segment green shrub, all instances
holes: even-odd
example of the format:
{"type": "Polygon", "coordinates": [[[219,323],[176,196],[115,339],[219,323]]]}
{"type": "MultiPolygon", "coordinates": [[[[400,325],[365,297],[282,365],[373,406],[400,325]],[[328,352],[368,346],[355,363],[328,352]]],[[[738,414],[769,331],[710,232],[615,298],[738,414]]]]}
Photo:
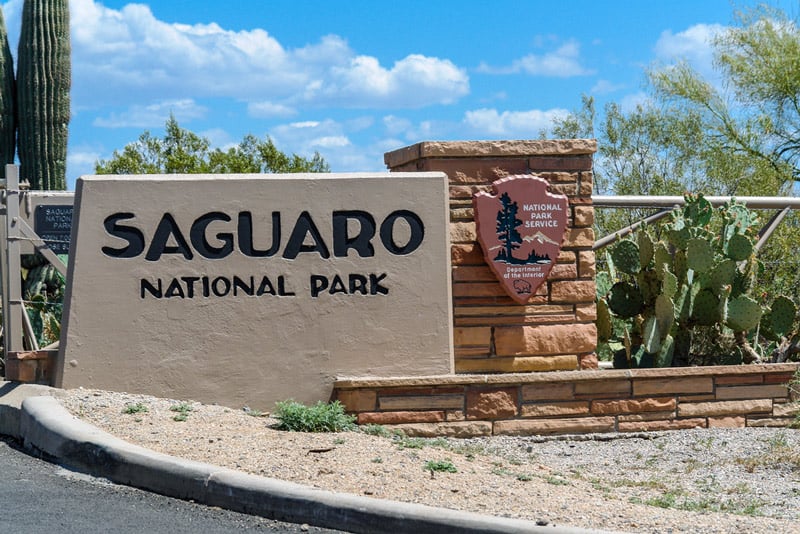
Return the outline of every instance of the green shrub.
{"type": "Polygon", "coordinates": [[[424,467],[426,471],[435,472],[443,472],[456,473],[457,469],[451,461],[447,460],[442,460],[438,461],[427,461],[424,467]]]}
{"type": "Polygon", "coordinates": [[[344,407],[338,400],[330,403],[317,402],[314,406],[307,406],[292,400],[276,403],[276,411],[274,415],[279,422],[275,427],[280,430],[306,432],[337,432],[353,430],[355,426],[355,417],[345,413],[344,407]]]}

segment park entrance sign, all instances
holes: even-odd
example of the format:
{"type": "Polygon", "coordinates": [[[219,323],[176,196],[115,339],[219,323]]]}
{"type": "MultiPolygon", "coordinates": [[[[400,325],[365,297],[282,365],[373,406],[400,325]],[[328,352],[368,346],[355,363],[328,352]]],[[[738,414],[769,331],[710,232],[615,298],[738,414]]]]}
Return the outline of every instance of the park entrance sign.
{"type": "Polygon", "coordinates": [[[484,252],[485,260],[495,274],[509,296],[521,304],[526,303],[536,292],[537,288],[545,282],[558,257],[569,219],[569,203],[566,195],[550,193],[548,182],[541,178],[530,175],[515,175],[495,181],[492,186],[492,193],[478,192],[473,199],[478,238],[484,252]]]}
{"type": "Polygon", "coordinates": [[[443,173],[385,174],[94,176],[78,179],[62,346],[59,359],[62,387],[91,387],[270,409],[275,401],[292,398],[304,402],[329,399],[334,379],[349,376],[415,376],[452,373],[452,325],[446,177],[443,173]]]}

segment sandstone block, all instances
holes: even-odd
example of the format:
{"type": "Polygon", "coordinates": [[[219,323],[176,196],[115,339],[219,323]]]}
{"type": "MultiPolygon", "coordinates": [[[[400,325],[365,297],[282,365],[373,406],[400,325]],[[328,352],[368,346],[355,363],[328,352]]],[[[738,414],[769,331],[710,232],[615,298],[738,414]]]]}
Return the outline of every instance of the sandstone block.
{"type": "Polygon", "coordinates": [[[786,386],[781,384],[771,384],[767,385],[736,386],[724,387],[716,387],[716,398],[722,400],[745,399],[770,398],[788,398],[788,390],[786,386]]]}
{"type": "Polygon", "coordinates": [[[579,355],[579,369],[584,370],[592,370],[599,369],[599,363],[596,353],[591,353],[589,354],[579,355]]]}
{"type": "Polygon", "coordinates": [[[474,222],[454,222],[450,224],[450,237],[451,243],[469,243],[477,241],[476,227],[474,222]]]}
{"type": "Polygon", "coordinates": [[[476,282],[474,283],[454,283],[452,291],[454,297],[494,297],[505,296],[506,294],[504,290],[498,282],[476,282]]]}
{"type": "Polygon", "coordinates": [[[413,396],[379,397],[378,404],[380,410],[422,410],[445,409],[458,409],[463,407],[464,399],[463,395],[453,394],[449,395],[413,396]]]}
{"type": "Polygon", "coordinates": [[[455,244],[451,246],[451,261],[453,265],[485,265],[482,251],[480,247],[477,243],[472,243],[470,244],[455,244]]]}
{"type": "Polygon", "coordinates": [[[670,411],[654,412],[647,412],[632,414],[622,414],[617,416],[618,422],[632,422],[655,421],[661,421],[670,420],[675,419],[676,413],[674,409],[670,411]]]}
{"type": "Polygon", "coordinates": [[[481,421],[471,421],[469,422],[452,422],[420,424],[400,424],[392,426],[392,428],[401,431],[408,436],[413,437],[442,437],[465,438],[488,436],[492,435],[492,423],[481,421]]]}
{"type": "Polygon", "coordinates": [[[712,377],[672,377],[674,378],[656,379],[635,379],[633,382],[633,392],[634,396],[648,396],[664,394],[677,394],[710,393],[713,391],[713,381],[712,377]]]}
{"type": "Polygon", "coordinates": [[[597,315],[597,308],[595,303],[585,303],[581,304],[575,304],[575,316],[578,321],[585,322],[592,321],[596,321],[597,315]]]}
{"type": "Polygon", "coordinates": [[[605,380],[599,379],[600,380],[580,381],[575,383],[575,395],[590,397],[605,397],[630,396],[631,392],[631,381],[628,379],[609,379],[605,380]]]}
{"type": "Polygon", "coordinates": [[[578,266],[574,263],[557,263],[553,267],[548,276],[548,280],[557,280],[574,279],[578,277],[578,266]]]}
{"type": "Polygon", "coordinates": [[[552,303],[594,303],[596,299],[595,281],[555,281],[551,283],[550,297],[552,303]]]}
{"type": "Polygon", "coordinates": [[[578,194],[578,185],[573,183],[560,183],[558,184],[551,184],[549,189],[551,193],[556,194],[562,194],[568,196],[574,196],[578,194]]]}
{"type": "Polygon", "coordinates": [[[336,396],[337,400],[342,403],[348,412],[363,412],[376,410],[377,404],[377,393],[373,390],[338,390],[336,396]]]}
{"type": "Polygon", "coordinates": [[[659,398],[629,399],[605,401],[593,401],[591,404],[591,413],[599,415],[628,414],[643,412],[649,412],[670,411],[675,409],[676,405],[676,401],[674,397],[668,398],[659,398]]]}
{"type": "Polygon", "coordinates": [[[568,370],[577,370],[578,360],[576,355],[557,355],[555,356],[531,357],[494,357],[483,359],[460,360],[455,363],[456,373],[514,373],[568,370]]]}
{"type": "Polygon", "coordinates": [[[773,407],[773,411],[772,415],[776,417],[792,417],[798,415],[800,412],[800,403],[792,402],[781,404],[775,403],[773,407]]]}
{"type": "Polygon", "coordinates": [[[566,402],[543,404],[523,404],[521,408],[521,415],[523,418],[546,417],[554,417],[587,414],[589,413],[589,401],[574,401],[572,402],[566,402]]]}
{"type": "Polygon", "coordinates": [[[517,388],[499,388],[495,389],[473,389],[467,391],[466,400],[466,415],[467,419],[491,420],[500,419],[508,419],[516,416],[518,411],[517,404],[518,392],[517,388]]]}
{"type": "Polygon", "coordinates": [[[569,434],[573,433],[580,434],[599,432],[614,432],[614,417],[577,417],[570,418],[523,420],[515,420],[495,421],[494,426],[494,435],[516,435],[569,434]]]}
{"type": "Polygon", "coordinates": [[[530,168],[535,172],[550,171],[587,171],[592,169],[592,156],[553,157],[543,156],[534,156],[529,159],[528,164],[530,168]]]}
{"type": "Polygon", "coordinates": [[[526,385],[522,386],[522,401],[528,401],[573,399],[573,384],[566,382],[563,383],[547,383],[526,385]]]}
{"type": "Polygon", "coordinates": [[[451,184],[487,184],[511,174],[523,174],[527,172],[527,161],[524,157],[508,158],[454,158],[446,159],[434,158],[423,160],[423,171],[441,171],[447,174],[451,184]]]}
{"type": "Polygon", "coordinates": [[[715,377],[714,381],[717,386],[740,385],[758,385],[763,383],[763,374],[752,374],[750,375],[741,375],[723,376],[715,377]]]}
{"type": "Polygon", "coordinates": [[[444,421],[444,411],[394,411],[392,412],[362,412],[357,415],[357,423],[360,425],[370,424],[391,425],[405,423],[430,423],[444,421]]]}
{"type": "Polygon", "coordinates": [[[566,238],[563,244],[564,247],[570,247],[591,248],[594,243],[594,230],[590,227],[588,228],[573,228],[568,230],[566,238]]]}
{"type": "Polygon", "coordinates": [[[751,414],[761,413],[772,414],[772,400],[762,399],[756,399],[754,400],[727,401],[689,403],[678,403],[678,414],[680,417],[717,416],[721,416],[751,414]]]}
{"type": "Polygon", "coordinates": [[[495,327],[495,346],[497,354],[504,356],[589,353],[594,351],[596,347],[596,325],[592,323],[564,325],[548,325],[495,327]]]}
{"type": "Polygon", "coordinates": [[[466,418],[465,414],[463,410],[449,410],[445,412],[445,420],[449,422],[456,421],[464,421],[466,418]]]}
{"type": "Polygon", "coordinates": [[[594,251],[580,251],[578,255],[578,275],[583,278],[588,277],[594,277],[596,274],[596,260],[594,251]]]}
{"type": "Polygon", "coordinates": [[[542,172],[537,175],[551,183],[557,183],[572,182],[577,183],[579,178],[579,173],[563,172],[542,172]]]}
{"type": "Polygon", "coordinates": [[[557,263],[575,263],[577,258],[576,252],[561,250],[557,259],[557,263]]]}
{"type": "Polygon", "coordinates": [[[794,418],[755,418],[748,417],[747,420],[746,426],[751,427],[772,427],[783,428],[788,427],[794,423],[794,418]]]}
{"type": "Polygon", "coordinates": [[[486,266],[457,266],[452,269],[452,278],[454,282],[489,282],[494,281],[497,279],[494,273],[486,266]]]}
{"type": "Polygon", "coordinates": [[[786,384],[792,381],[794,377],[794,373],[785,373],[776,372],[772,373],[764,373],[764,383],[769,384],[786,384]]]}
{"type": "Polygon", "coordinates": [[[491,327],[457,327],[453,329],[454,343],[457,346],[488,346],[491,342],[491,327]]]}
{"type": "Polygon", "coordinates": [[[708,428],[742,428],[746,426],[746,418],[743,416],[730,416],[726,417],[708,417],[708,428]]]}
{"type": "Polygon", "coordinates": [[[655,431],[680,430],[698,428],[706,428],[706,419],[702,418],[694,418],[690,419],[682,419],[659,421],[623,422],[618,423],[618,428],[619,432],[646,432],[655,431]]]}
{"type": "Polygon", "coordinates": [[[593,225],[595,217],[594,214],[594,207],[590,206],[576,206],[573,208],[574,212],[574,227],[589,227],[593,225]]]}

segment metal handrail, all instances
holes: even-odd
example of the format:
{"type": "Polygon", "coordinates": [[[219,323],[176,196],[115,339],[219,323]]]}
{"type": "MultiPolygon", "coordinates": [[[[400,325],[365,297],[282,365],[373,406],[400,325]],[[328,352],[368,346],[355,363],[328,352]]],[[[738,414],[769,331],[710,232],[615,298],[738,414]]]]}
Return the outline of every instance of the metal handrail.
{"type": "MultiPolygon", "coordinates": [[[[671,208],[677,205],[682,207],[686,202],[683,196],[593,196],[592,201],[594,206],[608,208],[616,207],[625,208],[671,208]]],[[[734,199],[744,204],[751,209],[782,209],[788,207],[792,209],[800,209],[800,197],[758,197],[736,196],[707,196],[703,197],[714,206],[720,206],[734,199]]]]}
{"type": "MultiPolygon", "coordinates": [[[[634,223],[629,226],[601,238],[594,242],[592,250],[598,250],[612,243],[638,229],[642,224],[654,222],[664,217],[676,208],[686,204],[686,199],[681,196],[594,196],[592,200],[595,207],[610,208],[643,208],[660,209],[662,210],[634,223]]],[[[800,197],[762,197],[712,196],[703,198],[714,206],[720,206],[735,199],[745,205],[750,209],[780,209],[759,233],[759,239],[755,247],[755,251],[759,251],[789,211],[795,209],[800,209],[800,197]]]]}

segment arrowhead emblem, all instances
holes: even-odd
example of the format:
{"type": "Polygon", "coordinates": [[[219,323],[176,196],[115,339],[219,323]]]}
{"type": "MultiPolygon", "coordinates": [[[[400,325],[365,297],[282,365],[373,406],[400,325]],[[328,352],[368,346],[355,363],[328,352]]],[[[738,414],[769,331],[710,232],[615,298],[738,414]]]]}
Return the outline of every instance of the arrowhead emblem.
{"type": "Polygon", "coordinates": [[[567,196],[559,194],[551,194],[548,190],[549,183],[541,178],[530,175],[513,175],[494,182],[492,194],[482,192],[474,195],[473,202],[478,239],[483,250],[485,259],[510,297],[521,304],[525,304],[545,280],[557,260],[568,222],[569,206],[567,196]]]}

